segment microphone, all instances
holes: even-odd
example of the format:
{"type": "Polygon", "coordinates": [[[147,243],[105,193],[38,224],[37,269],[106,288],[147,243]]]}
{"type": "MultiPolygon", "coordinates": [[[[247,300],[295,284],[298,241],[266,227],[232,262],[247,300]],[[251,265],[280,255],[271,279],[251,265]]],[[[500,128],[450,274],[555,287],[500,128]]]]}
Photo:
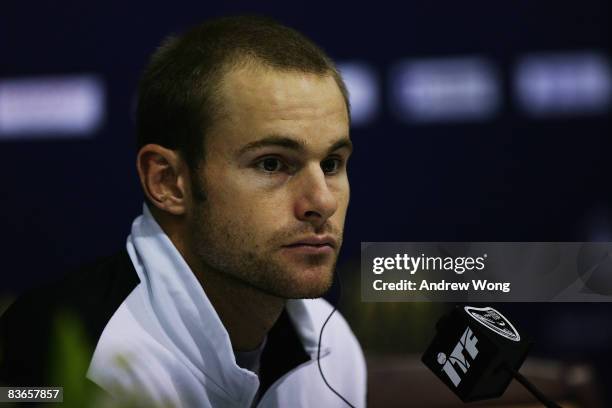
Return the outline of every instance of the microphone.
{"type": "Polygon", "coordinates": [[[562,408],[546,397],[518,372],[533,342],[518,332],[514,325],[499,312],[491,307],[458,306],[436,323],[436,335],[422,357],[422,362],[464,402],[470,402],[501,397],[514,377],[548,408],[562,408]]]}

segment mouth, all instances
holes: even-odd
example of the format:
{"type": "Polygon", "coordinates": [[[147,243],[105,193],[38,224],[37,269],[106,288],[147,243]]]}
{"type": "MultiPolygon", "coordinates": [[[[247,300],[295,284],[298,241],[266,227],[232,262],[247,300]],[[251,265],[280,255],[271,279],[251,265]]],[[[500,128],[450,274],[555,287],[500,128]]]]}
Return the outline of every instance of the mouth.
{"type": "Polygon", "coordinates": [[[337,242],[332,236],[322,236],[320,237],[314,236],[301,239],[288,245],[283,246],[283,248],[293,253],[308,254],[329,254],[334,253],[337,246],[337,242]]]}
{"type": "Polygon", "coordinates": [[[308,245],[309,246],[322,246],[326,245],[336,249],[337,245],[337,240],[330,235],[325,235],[323,236],[311,236],[300,239],[286,246],[287,247],[308,245]]]}
{"type": "Polygon", "coordinates": [[[282,247],[284,250],[289,252],[293,254],[310,255],[325,255],[334,253],[334,249],[331,245],[325,244],[320,245],[300,244],[293,244],[282,247]]]}

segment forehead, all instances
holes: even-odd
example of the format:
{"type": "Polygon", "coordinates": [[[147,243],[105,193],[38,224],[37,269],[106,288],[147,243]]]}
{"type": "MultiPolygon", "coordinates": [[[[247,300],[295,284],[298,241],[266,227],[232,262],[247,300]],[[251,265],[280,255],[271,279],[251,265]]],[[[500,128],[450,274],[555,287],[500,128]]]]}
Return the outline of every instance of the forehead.
{"type": "Polygon", "coordinates": [[[321,75],[291,71],[281,71],[261,66],[245,66],[228,71],[224,76],[220,88],[221,114],[213,127],[207,146],[213,150],[224,150],[239,149],[244,145],[270,135],[280,135],[297,139],[313,149],[326,148],[341,137],[348,138],[348,113],[342,94],[332,75],[321,75]]]}

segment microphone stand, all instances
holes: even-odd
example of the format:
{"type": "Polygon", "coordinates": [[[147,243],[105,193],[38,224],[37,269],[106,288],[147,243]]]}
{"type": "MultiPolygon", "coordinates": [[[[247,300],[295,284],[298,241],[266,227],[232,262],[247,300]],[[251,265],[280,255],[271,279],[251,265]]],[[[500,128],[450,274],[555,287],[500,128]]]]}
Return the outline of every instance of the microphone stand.
{"type": "Polygon", "coordinates": [[[514,369],[507,364],[504,364],[503,368],[510,372],[519,383],[520,383],[543,404],[546,408],[563,408],[557,404],[549,399],[540,391],[528,380],[524,376],[514,369]]]}

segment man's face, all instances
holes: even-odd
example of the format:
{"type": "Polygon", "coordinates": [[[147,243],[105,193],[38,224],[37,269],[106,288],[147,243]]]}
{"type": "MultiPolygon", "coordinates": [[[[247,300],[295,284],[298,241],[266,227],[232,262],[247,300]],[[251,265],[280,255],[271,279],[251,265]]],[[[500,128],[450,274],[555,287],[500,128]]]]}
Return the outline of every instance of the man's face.
{"type": "Polygon", "coordinates": [[[293,72],[284,72],[259,66],[232,70],[225,75],[222,87],[223,113],[206,137],[206,159],[198,175],[204,187],[205,202],[195,201],[189,216],[192,249],[204,268],[212,268],[270,294],[285,298],[319,297],[329,289],[342,239],[343,226],[349,199],[349,183],[346,170],[346,163],[351,152],[347,110],[341,93],[333,77],[293,72]]]}

